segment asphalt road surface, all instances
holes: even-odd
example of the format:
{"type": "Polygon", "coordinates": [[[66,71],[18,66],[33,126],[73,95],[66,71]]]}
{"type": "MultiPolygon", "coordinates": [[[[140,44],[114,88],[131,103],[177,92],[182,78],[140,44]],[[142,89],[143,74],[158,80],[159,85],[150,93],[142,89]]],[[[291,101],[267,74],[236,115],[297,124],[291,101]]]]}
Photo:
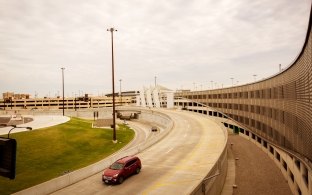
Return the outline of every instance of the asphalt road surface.
{"type": "MultiPolygon", "coordinates": [[[[107,185],[102,182],[101,178],[102,172],[96,174],[77,183],[60,190],[54,193],[55,195],[64,194],[128,194],[189,194],[201,181],[207,174],[216,161],[223,149],[226,143],[226,135],[215,122],[206,117],[194,113],[178,111],[163,111],[171,116],[174,121],[174,128],[166,137],[156,144],[146,150],[143,151],[137,155],[142,160],[142,170],[138,175],[134,175],[125,180],[121,185],[107,185]]],[[[141,131],[144,135],[140,137],[147,140],[149,135],[141,131]]]]}

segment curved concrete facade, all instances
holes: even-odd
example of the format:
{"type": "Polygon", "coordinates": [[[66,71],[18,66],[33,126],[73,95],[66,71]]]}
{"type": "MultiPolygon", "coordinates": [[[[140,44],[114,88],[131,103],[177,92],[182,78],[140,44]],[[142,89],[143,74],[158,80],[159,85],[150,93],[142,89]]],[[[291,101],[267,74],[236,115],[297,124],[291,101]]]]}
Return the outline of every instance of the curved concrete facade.
{"type": "Polygon", "coordinates": [[[305,181],[307,189],[311,191],[311,180],[312,156],[312,34],[311,30],[312,22],[312,8],[310,11],[310,18],[308,28],[304,45],[298,56],[292,64],[285,70],[269,78],[256,82],[244,85],[227,88],[203,91],[184,92],[175,94],[176,98],[180,96],[193,102],[183,103],[178,105],[184,108],[205,105],[228,116],[244,128],[249,130],[254,134],[266,140],[289,153],[292,161],[297,162],[298,157],[303,164],[301,174],[305,181]]]}
{"type": "Polygon", "coordinates": [[[282,72],[265,80],[245,85],[228,88],[212,90],[191,92],[175,95],[182,97],[201,103],[220,111],[249,129],[258,134],[289,150],[293,151],[307,158],[312,162],[312,68],[312,45],[311,22],[311,14],[306,40],[302,50],[294,63],[282,72]]]}

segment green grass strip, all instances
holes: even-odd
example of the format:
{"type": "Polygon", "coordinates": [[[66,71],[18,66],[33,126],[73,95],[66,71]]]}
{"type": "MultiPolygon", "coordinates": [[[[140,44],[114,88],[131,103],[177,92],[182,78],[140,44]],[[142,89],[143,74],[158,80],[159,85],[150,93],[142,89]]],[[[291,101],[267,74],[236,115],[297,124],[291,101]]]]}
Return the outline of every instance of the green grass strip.
{"type": "Polygon", "coordinates": [[[66,123],[51,127],[37,130],[12,134],[10,137],[16,139],[17,143],[16,177],[13,181],[6,178],[0,177],[0,194],[10,194],[44,182],[56,177],[61,176],[64,172],[76,170],[96,162],[119,150],[134,138],[134,131],[124,125],[120,125],[116,134],[118,142],[117,144],[112,144],[112,130],[110,129],[91,128],[92,121],[76,118],[71,118],[71,120],[66,123]]]}

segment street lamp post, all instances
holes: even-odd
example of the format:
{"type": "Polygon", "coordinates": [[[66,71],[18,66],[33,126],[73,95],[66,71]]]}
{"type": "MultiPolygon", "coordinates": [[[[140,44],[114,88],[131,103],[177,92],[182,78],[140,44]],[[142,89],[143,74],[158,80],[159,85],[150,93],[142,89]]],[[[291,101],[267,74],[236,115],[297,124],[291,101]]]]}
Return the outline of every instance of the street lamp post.
{"type": "Polygon", "coordinates": [[[256,81],[256,79],[257,75],[255,73],[253,76],[254,78],[255,83],[256,81]]]}
{"type": "Polygon", "coordinates": [[[75,111],[77,111],[77,104],[76,106],[77,100],[76,93],[75,93],[74,106],[75,111]]]}
{"type": "Polygon", "coordinates": [[[9,139],[10,134],[13,129],[18,128],[26,128],[28,130],[32,130],[32,127],[20,127],[15,125],[11,125],[12,128],[10,129],[8,133],[8,137],[7,138],[9,139]]]}
{"type": "Polygon", "coordinates": [[[111,28],[106,30],[111,32],[111,41],[112,57],[112,88],[113,104],[113,115],[112,113],[113,117],[113,142],[116,143],[117,143],[116,134],[116,129],[115,112],[115,94],[114,77],[114,58],[113,41],[113,32],[118,30],[111,28]]]}
{"type": "Polygon", "coordinates": [[[122,79],[119,79],[120,83],[120,105],[122,105],[122,96],[121,85],[122,79]]]}
{"type": "Polygon", "coordinates": [[[66,68],[62,67],[61,70],[62,68],[62,85],[63,97],[63,101],[62,99],[63,104],[62,108],[63,112],[63,117],[64,115],[64,69],[66,68]]]}
{"type": "Polygon", "coordinates": [[[230,78],[232,81],[232,86],[234,86],[234,81],[233,83],[234,78],[230,78]]]}

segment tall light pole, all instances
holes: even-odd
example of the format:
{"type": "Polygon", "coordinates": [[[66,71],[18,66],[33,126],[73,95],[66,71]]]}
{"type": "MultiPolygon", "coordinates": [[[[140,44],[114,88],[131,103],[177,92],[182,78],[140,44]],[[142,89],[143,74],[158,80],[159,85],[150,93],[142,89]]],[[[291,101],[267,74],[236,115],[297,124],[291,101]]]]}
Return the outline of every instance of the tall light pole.
{"type": "Polygon", "coordinates": [[[119,79],[120,83],[120,103],[122,106],[122,96],[121,85],[122,79],[119,79]]]}
{"type": "Polygon", "coordinates": [[[232,86],[234,86],[233,79],[234,81],[234,78],[230,78],[232,81],[232,86]]]}
{"type": "Polygon", "coordinates": [[[113,104],[113,115],[112,113],[113,117],[113,142],[116,143],[117,143],[116,134],[116,129],[115,112],[115,92],[114,75],[114,58],[113,41],[113,32],[118,30],[111,28],[106,30],[111,32],[111,40],[112,56],[112,88],[113,104]]]}
{"type": "Polygon", "coordinates": [[[64,69],[66,68],[62,67],[61,70],[62,68],[62,84],[63,98],[63,102],[62,100],[63,104],[62,108],[63,112],[63,117],[64,115],[64,69]]]}
{"type": "Polygon", "coordinates": [[[75,112],[77,110],[76,103],[77,99],[76,98],[76,93],[75,93],[74,106],[75,112]]]}
{"type": "Polygon", "coordinates": [[[155,88],[157,84],[156,80],[157,82],[157,76],[155,76],[154,78],[155,88]]]}

